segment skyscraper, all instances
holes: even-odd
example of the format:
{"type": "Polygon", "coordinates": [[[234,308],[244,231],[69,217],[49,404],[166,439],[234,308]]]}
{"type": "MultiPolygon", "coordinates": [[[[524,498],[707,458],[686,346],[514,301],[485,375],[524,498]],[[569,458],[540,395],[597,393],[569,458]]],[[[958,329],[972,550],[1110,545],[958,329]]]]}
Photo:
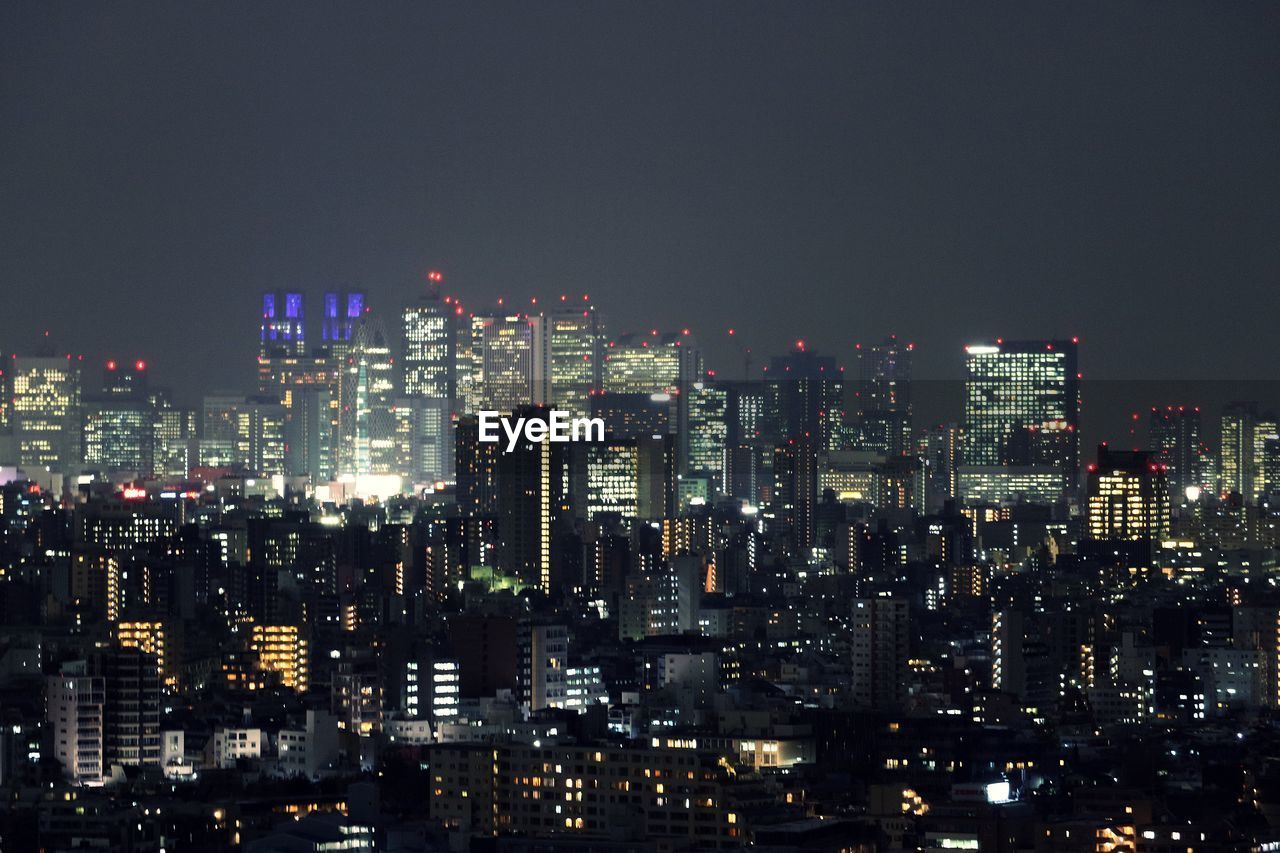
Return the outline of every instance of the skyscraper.
{"type": "Polygon", "coordinates": [[[154,471],[155,422],[153,405],[148,393],[145,362],[139,360],[131,364],[113,360],[106,361],[101,388],[97,393],[86,395],[83,406],[83,455],[85,465],[109,471],[130,471],[141,477],[150,477],[154,471]]]}
{"type": "Polygon", "coordinates": [[[509,413],[522,406],[541,404],[547,400],[546,381],[548,373],[543,318],[521,314],[479,316],[476,343],[479,349],[480,379],[479,408],[509,413]]]}
{"type": "Polygon", "coordinates": [[[724,479],[726,462],[725,455],[728,444],[728,391],[709,382],[694,382],[687,387],[685,397],[687,433],[684,470],[687,476],[707,478],[714,493],[723,494],[727,488],[724,479]]]}
{"type": "Polygon", "coordinates": [[[550,370],[550,400],[555,407],[581,415],[588,413],[590,396],[602,387],[602,347],[603,325],[596,310],[585,297],[579,304],[562,295],[561,303],[545,313],[548,355],[550,370]]]}
{"type": "Polygon", "coordinates": [[[306,351],[306,343],[303,294],[298,292],[270,292],[263,295],[259,355],[269,357],[280,355],[303,355],[306,351]]]}
{"type": "Polygon", "coordinates": [[[1238,493],[1245,501],[1254,501],[1266,487],[1264,462],[1266,441],[1278,433],[1276,416],[1270,413],[1262,412],[1257,402],[1233,402],[1224,407],[1221,419],[1221,477],[1220,490],[1223,494],[1238,493]]]}
{"type": "Polygon", "coordinates": [[[660,334],[653,329],[648,335],[634,334],[623,335],[609,344],[604,358],[603,385],[606,393],[669,394],[674,397],[682,392],[683,387],[702,378],[701,356],[694,339],[687,330],[677,333],[660,334]]]}
{"type": "Polygon", "coordinates": [[[428,278],[430,287],[415,303],[404,308],[402,314],[402,327],[404,346],[401,364],[402,389],[405,397],[416,399],[426,398],[453,401],[457,396],[456,368],[457,328],[462,310],[461,306],[451,297],[441,297],[439,287],[442,277],[439,272],[430,272],[428,278]]]}
{"type": "Polygon", "coordinates": [[[1170,499],[1165,467],[1156,454],[1138,451],[1115,451],[1102,444],[1098,449],[1096,462],[1088,466],[1087,485],[1087,526],[1089,538],[1096,540],[1145,540],[1154,544],[1167,537],[1170,523],[1170,499]]]}
{"type": "Polygon", "coordinates": [[[1034,502],[1045,503],[1076,492],[1079,463],[1078,436],[1079,414],[1078,342],[1074,340],[1005,341],[967,346],[962,465],[959,476],[961,495],[970,502],[993,502],[1020,495],[1034,502]]]}
{"type": "Polygon", "coordinates": [[[1182,502],[1190,489],[1198,489],[1204,485],[1203,468],[1203,448],[1201,434],[1201,416],[1199,407],[1168,406],[1163,409],[1152,407],[1149,419],[1149,447],[1157,456],[1158,461],[1167,468],[1167,477],[1172,501],[1176,504],[1182,502]]]}
{"type": "Polygon", "coordinates": [[[47,469],[56,473],[67,473],[81,463],[81,395],[79,362],[68,355],[64,357],[35,357],[15,356],[12,363],[14,430],[19,465],[35,469],[47,469]]]}
{"type": "Polygon", "coordinates": [[[875,345],[855,345],[857,379],[854,385],[854,408],[858,425],[859,443],[863,448],[896,456],[909,452],[912,424],[911,378],[914,344],[899,342],[895,335],[875,345]]]}
{"type": "Polygon", "coordinates": [[[358,321],[342,368],[339,395],[339,424],[338,471],[340,475],[396,474],[395,428],[393,411],[395,386],[394,363],[387,337],[380,323],[366,315],[358,321]]]}

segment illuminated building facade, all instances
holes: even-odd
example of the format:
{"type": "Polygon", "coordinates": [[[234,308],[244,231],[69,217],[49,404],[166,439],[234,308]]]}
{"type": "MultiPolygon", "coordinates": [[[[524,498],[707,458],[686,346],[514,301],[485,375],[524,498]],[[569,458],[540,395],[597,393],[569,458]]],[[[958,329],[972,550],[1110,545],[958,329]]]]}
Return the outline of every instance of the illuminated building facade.
{"type": "Polygon", "coordinates": [[[609,344],[604,356],[603,387],[606,393],[649,395],[659,393],[670,394],[673,398],[681,393],[684,386],[702,379],[701,355],[692,336],[686,332],[660,334],[655,330],[648,334],[625,334],[609,344]]]}
{"type": "Polygon", "coordinates": [[[105,471],[132,471],[143,477],[151,476],[155,469],[155,410],[146,385],[146,364],[141,360],[129,365],[110,359],[104,366],[102,389],[96,394],[86,396],[83,405],[83,453],[85,465],[105,471]]]}
{"type": "Polygon", "coordinates": [[[477,340],[479,372],[478,404],[480,409],[509,413],[523,406],[540,404],[546,401],[548,368],[543,318],[518,314],[479,317],[477,340]]]}
{"type": "Polygon", "coordinates": [[[1035,489],[1037,501],[1045,496],[1049,479],[1056,475],[1056,497],[1074,492],[1078,472],[1079,380],[1076,340],[998,341],[992,344],[975,344],[967,347],[961,470],[959,474],[961,496],[971,502],[1022,495],[1030,498],[1023,488],[1035,489]],[[1007,470],[1007,483],[1000,487],[1001,469],[1007,470]]]}
{"type": "Polygon", "coordinates": [[[19,464],[36,469],[48,469],[54,472],[66,473],[79,465],[82,458],[80,363],[70,357],[34,357],[16,356],[12,361],[13,425],[19,464]]]}
{"type": "Polygon", "coordinates": [[[462,308],[451,296],[442,298],[439,292],[440,273],[429,273],[430,291],[402,311],[403,353],[401,363],[403,394],[408,397],[453,401],[457,395],[456,370],[458,329],[462,308]]]}
{"type": "Polygon", "coordinates": [[[688,386],[685,397],[687,409],[687,435],[684,474],[705,477],[710,481],[714,493],[720,494],[726,491],[725,476],[725,456],[728,439],[728,391],[707,382],[695,382],[688,386]]]}
{"type": "Polygon", "coordinates": [[[1221,419],[1220,490],[1223,495],[1235,493],[1250,503],[1267,490],[1264,459],[1267,440],[1280,433],[1275,415],[1260,411],[1257,402],[1235,402],[1224,407],[1221,419]]]}
{"type": "Polygon", "coordinates": [[[594,307],[585,299],[579,304],[561,296],[561,304],[548,311],[544,316],[550,374],[550,400],[555,407],[569,411],[577,415],[585,415],[589,411],[591,395],[600,390],[602,382],[602,352],[603,324],[594,307]]]}
{"type": "Polygon", "coordinates": [[[697,739],[657,737],[649,744],[624,747],[558,744],[550,748],[517,744],[444,744],[431,747],[431,814],[448,827],[488,834],[500,832],[577,842],[618,838],[619,832],[650,841],[657,839],[675,846],[691,845],[707,849],[730,849],[746,845],[746,811],[735,795],[735,775],[717,750],[700,748],[697,739]]]}
{"type": "Polygon", "coordinates": [[[259,355],[264,356],[273,356],[277,354],[300,356],[306,353],[306,335],[304,313],[304,294],[297,292],[271,292],[263,294],[259,355]]]}
{"type": "Polygon", "coordinates": [[[310,679],[309,644],[299,628],[293,625],[274,625],[252,624],[250,631],[248,650],[256,660],[257,669],[263,673],[273,673],[278,675],[281,685],[298,693],[306,693],[310,679]]]}
{"type": "Polygon", "coordinates": [[[393,357],[387,337],[380,324],[366,317],[358,322],[342,368],[339,402],[338,470],[340,475],[397,474],[393,408],[396,382],[393,357]]]}
{"type": "Polygon", "coordinates": [[[1147,540],[1157,544],[1168,537],[1170,526],[1170,498],[1166,469],[1155,454],[1137,451],[1114,451],[1103,445],[1098,448],[1097,461],[1089,466],[1087,480],[1087,528],[1089,538],[1096,540],[1147,540]]]}

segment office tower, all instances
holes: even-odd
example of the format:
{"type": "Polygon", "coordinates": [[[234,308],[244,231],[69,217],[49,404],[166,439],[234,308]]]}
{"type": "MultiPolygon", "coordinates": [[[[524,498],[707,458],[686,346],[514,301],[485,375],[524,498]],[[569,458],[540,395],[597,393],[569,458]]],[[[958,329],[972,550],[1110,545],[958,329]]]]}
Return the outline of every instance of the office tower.
{"type": "Polygon", "coordinates": [[[198,436],[196,411],[174,406],[167,390],[153,389],[149,395],[153,414],[152,420],[153,446],[153,469],[158,477],[174,480],[185,479],[198,460],[198,436]]]}
{"type": "Polygon", "coordinates": [[[394,362],[386,335],[380,323],[366,316],[357,322],[342,370],[339,397],[339,424],[338,469],[340,475],[394,474],[396,462],[395,426],[393,412],[395,383],[394,362]]]}
{"type": "Polygon", "coordinates": [[[243,408],[245,399],[242,395],[218,393],[205,396],[202,401],[201,428],[199,443],[199,462],[200,466],[215,467],[232,466],[237,464],[236,451],[240,427],[239,412],[243,408]]]}
{"type": "Polygon", "coordinates": [[[684,471],[687,476],[707,478],[714,494],[726,493],[725,472],[725,455],[728,444],[728,391],[708,382],[695,382],[688,387],[685,395],[687,434],[684,471]]]}
{"type": "Polygon", "coordinates": [[[510,413],[523,406],[539,405],[547,400],[548,366],[543,318],[519,314],[477,317],[475,345],[478,351],[473,357],[479,366],[478,409],[510,413]]]}
{"type": "Polygon", "coordinates": [[[324,333],[327,343],[323,349],[304,355],[259,356],[258,395],[279,399],[284,408],[286,448],[284,470],[287,475],[309,477],[314,483],[332,480],[336,475],[335,446],[337,432],[340,376],[339,357],[344,358],[350,339],[334,341],[329,337],[349,332],[351,324],[336,319],[326,322],[324,333]],[[342,357],[335,353],[334,348],[343,349],[342,357]]]}
{"type": "Polygon", "coordinates": [[[543,625],[521,622],[518,633],[518,667],[517,700],[526,713],[549,708],[564,708],[566,699],[566,676],[568,645],[568,629],[562,625],[543,625]]]}
{"type": "Polygon", "coordinates": [[[57,473],[67,473],[80,464],[82,457],[80,363],[71,357],[37,357],[15,356],[12,360],[13,425],[19,465],[36,470],[44,469],[57,473]]]}
{"type": "Polygon", "coordinates": [[[894,456],[901,455],[911,450],[912,412],[911,384],[914,343],[899,343],[896,336],[890,336],[877,345],[855,345],[856,363],[856,378],[853,403],[858,427],[858,440],[861,447],[894,456]]]}
{"type": "Polygon", "coordinates": [[[1224,407],[1221,418],[1220,491],[1223,495],[1237,493],[1247,502],[1253,502],[1265,488],[1263,463],[1266,441],[1278,433],[1276,417],[1272,414],[1261,412],[1256,402],[1234,402],[1224,407]]]}
{"type": "Polygon", "coordinates": [[[1170,496],[1165,467],[1154,453],[1135,451],[1114,451],[1100,444],[1095,463],[1088,466],[1087,483],[1087,528],[1089,538],[1096,540],[1142,540],[1158,543],[1168,536],[1170,522],[1170,496]]]}
{"type": "MultiPolygon", "coordinates": [[[[552,544],[553,528],[559,520],[568,516],[570,481],[568,444],[543,441],[535,443],[523,440],[512,452],[498,452],[495,462],[497,542],[496,566],[504,574],[548,593],[552,592],[552,544]]],[[[514,413],[518,417],[546,419],[547,409],[526,407],[514,413]]]]}
{"type": "Polygon", "coordinates": [[[247,648],[255,664],[254,678],[259,673],[268,673],[279,680],[281,685],[298,693],[306,693],[310,679],[310,667],[309,644],[299,628],[293,625],[274,625],[252,624],[247,648]]]}
{"type": "Polygon", "coordinates": [[[1264,483],[1261,493],[1269,497],[1280,493],[1280,436],[1270,436],[1265,439],[1263,450],[1262,466],[1261,470],[1264,483]]]}
{"type": "Polygon", "coordinates": [[[454,447],[448,439],[451,432],[451,407],[449,402],[441,397],[397,398],[393,412],[395,439],[397,455],[394,472],[407,479],[408,483],[423,485],[453,478],[454,447]]]}
{"type": "Polygon", "coordinates": [[[614,439],[633,439],[658,435],[665,435],[672,432],[672,397],[664,393],[650,394],[628,393],[601,393],[590,398],[590,416],[603,420],[606,437],[614,439]]]}
{"type": "Polygon", "coordinates": [[[86,660],[62,665],[60,673],[46,677],[46,717],[50,728],[54,755],[61,766],[64,777],[77,784],[101,782],[105,774],[104,749],[104,717],[106,694],[104,679],[98,675],[91,675],[86,660]]]}
{"type": "Polygon", "coordinates": [[[129,471],[141,478],[150,477],[154,473],[155,411],[147,389],[145,362],[139,360],[131,364],[113,360],[105,362],[101,389],[96,393],[86,395],[82,406],[83,428],[82,446],[85,465],[105,471],[129,471]]]}
{"type": "Polygon", "coordinates": [[[324,315],[321,334],[323,351],[340,363],[346,355],[361,321],[369,312],[364,293],[359,291],[325,292],[324,299],[324,315]]]}
{"type": "Polygon", "coordinates": [[[603,324],[596,310],[585,297],[579,303],[562,296],[560,304],[547,311],[544,316],[550,374],[550,402],[557,408],[569,411],[577,415],[585,415],[589,409],[590,397],[600,390],[603,378],[602,353],[603,324]]]}
{"type": "Polygon", "coordinates": [[[275,397],[246,397],[236,411],[236,430],[233,458],[251,474],[267,477],[283,474],[285,453],[285,414],[283,405],[275,397]]]}
{"type": "Polygon", "coordinates": [[[875,411],[911,413],[912,409],[911,388],[914,343],[901,344],[895,335],[891,335],[879,344],[869,345],[855,344],[857,379],[855,387],[858,415],[875,411]]]}
{"type": "Polygon", "coordinates": [[[842,375],[833,357],[817,355],[808,349],[803,341],[797,341],[794,349],[787,355],[773,357],[766,371],[766,422],[772,422],[772,428],[765,431],[775,437],[775,444],[810,436],[822,450],[839,449],[838,443],[844,411],[842,375]]]}
{"type": "Polygon", "coordinates": [[[303,294],[296,292],[269,292],[262,296],[262,321],[260,327],[260,338],[259,355],[265,357],[280,355],[300,356],[306,354],[306,347],[303,294]]]}
{"type": "Polygon", "coordinates": [[[607,394],[670,394],[674,400],[682,392],[684,387],[702,379],[701,355],[692,336],[686,331],[661,334],[655,329],[647,335],[637,334],[623,335],[608,345],[604,355],[603,388],[607,394]]]}
{"type": "Polygon", "coordinates": [[[1078,475],[1079,375],[1077,371],[1077,341],[1073,340],[1005,341],[967,346],[962,461],[959,477],[961,497],[972,503],[994,503],[1020,496],[1034,503],[1051,503],[1076,492],[1078,475]]]}
{"type": "Polygon", "coordinates": [[[854,705],[875,710],[893,710],[902,708],[907,698],[908,670],[911,648],[910,607],[906,599],[894,597],[855,598],[853,605],[852,665],[851,670],[854,705]]]}
{"type": "Polygon", "coordinates": [[[402,310],[403,353],[401,364],[402,395],[414,399],[427,398],[452,403],[457,397],[456,369],[458,330],[461,321],[462,307],[451,297],[441,297],[439,288],[442,277],[437,271],[428,274],[429,289],[413,304],[402,310]]]}
{"type": "Polygon", "coordinates": [[[1149,419],[1149,447],[1156,456],[1158,462],[1165,466],[1172,500],[1175,505],[1185,501],[1189,489],[1199,490],[1204,484],[1203,471],[1203,447],[1201,435],[1201,419],[1199,407],[1168,406],[1163,409],[1152,407],[1149,419]]]}
{"type": "Polygon", "coordinates": [[[585,494],[586,518],[591,521],[602,515],[617,515],[629,528],[633,519],[656,521],[674,515],[675,493],[674,436],[646,436],[633,439],[608,439],[585,447],[586,465],[578,469],[580,477],[586,478],[573,489],[575,495],[585,494]]]}

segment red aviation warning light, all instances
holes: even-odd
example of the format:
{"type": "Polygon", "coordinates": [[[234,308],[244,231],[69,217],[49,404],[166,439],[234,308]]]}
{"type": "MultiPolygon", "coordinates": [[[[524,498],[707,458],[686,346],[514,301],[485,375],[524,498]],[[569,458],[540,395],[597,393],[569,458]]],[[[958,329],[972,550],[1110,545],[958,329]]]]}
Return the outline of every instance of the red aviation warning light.
{"type": "Polygon", "coordinates": [[[135,369],[138,371],[144,371],[146,368],[146,363],[142,360],[138,360],[135,364],[135,369]]]}
{"type": "Polygon", "coordinates": [[[111,371],[115,371],[118,366],[116,360],[109,360],[106,364],[107,370],[111,371]]]}
{"type": "Polygon", "coordinates": [[[427,278],[429,281],[438,283],[443,281],[443,277],[442,273],[436,270],[428,271],[427,278]]]}

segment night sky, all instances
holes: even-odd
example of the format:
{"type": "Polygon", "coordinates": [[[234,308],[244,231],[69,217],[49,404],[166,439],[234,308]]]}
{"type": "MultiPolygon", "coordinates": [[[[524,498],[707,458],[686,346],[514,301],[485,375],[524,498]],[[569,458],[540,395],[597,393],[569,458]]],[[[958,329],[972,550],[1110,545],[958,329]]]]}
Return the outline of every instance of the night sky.
{"type": "Polygon", "coordinates": [[[854,344],[894,332],[918,343],[918,376],[956,376],[965,339],[1079,334],[1088,378],[1272,378],[1280,306],[1280,5],[1243,3],[647,3],[377,4],[288,3],[120,4],[13,2],[0,5],[0,283],[0,348],[23,351],[48,327],[62,350],[147,360],[189,403],[211,388],[250,388],[258,293],[267,288],[364,288],[389,322],[435,267],[468,304],[588,291],[616,330],[692,327],[723,376],[742,370],[723,331],[732,325],[762,358],[798,337],[848,360],[854,344]]]}

